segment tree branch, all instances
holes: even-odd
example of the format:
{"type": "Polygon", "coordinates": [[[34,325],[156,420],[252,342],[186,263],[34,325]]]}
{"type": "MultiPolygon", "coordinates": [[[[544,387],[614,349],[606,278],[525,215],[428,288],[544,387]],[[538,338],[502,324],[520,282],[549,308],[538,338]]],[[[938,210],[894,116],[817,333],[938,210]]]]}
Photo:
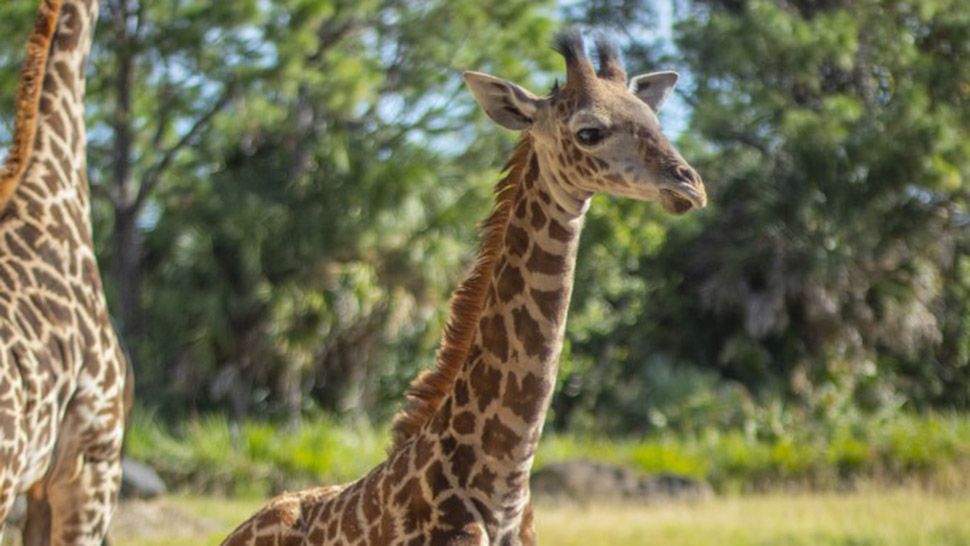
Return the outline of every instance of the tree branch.
{"type": "Polygon", "coordinates": [[[191,144],[208,125],[211,120],[220,112],[235,98],[237,87],[236,82],[228,82],[222,94],[213,104],[210,109],[200,116],[186,133],[172,146],[163,153],[160,160],[147,171],[143,178],[133,205],[136,210],[140,208],[154,190],[165,171],[185,147],[191,144]]]}
{"type": "Polygon", "coordinates": [[[732,140],[736,142],[747,146],[756,150],[766,157],[771,155],[768,145],[749,135],[739,131],[726,131],[718,135],[727,140],[732,140]]]}
{"type": "Polygon", "coordinates": [[[145,18],[145,2],[142,0],[138,0],[135,15],[135,25],[133,34],[134,34],[136,41],[140,42],[143,37],[143,33],[145,18]]]}
{"type": "Polygon", "coordinates": [[[164,74],[160,92],[158,94],[158,110],[156,114],[157,125],[151,141],[152,148],[157,149],[161,147],[163,138],[171,120],[171,113],[173,109],[173,101],[171,98],[171,86],[168,78],[171,71],[167,58],[163,61],[164,67],[162,73],[164,74]]]}

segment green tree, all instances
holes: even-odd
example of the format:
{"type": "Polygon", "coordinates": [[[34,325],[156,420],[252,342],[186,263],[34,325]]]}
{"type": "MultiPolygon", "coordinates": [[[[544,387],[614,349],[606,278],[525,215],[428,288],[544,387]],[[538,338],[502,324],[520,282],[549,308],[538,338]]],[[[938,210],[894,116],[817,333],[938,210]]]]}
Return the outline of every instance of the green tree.
{"type": "MultiPolygon", "coordinates": [[[[444,316],[445,301],[474,249],[474,219],[486,214],[496,167],[511,145],[511,135],[499,134],[477,116],[461,85],[461,69],[485,69],[527,81],[548,71],[556,60],[547,45],[553,28],[552,5],[527,1],[469,2],[295,0],[222,4],[192,0],[105,0],[88,81],[89,153],[97,237],[111,301],[135,356],[139,400],[174,412],[231,407],[238,417],[253,408],[285,408],[292,416],[312,399],[329,409],[372,409],[391,388],[397,401],[405,381],[430,360],[444,316]]],[[[0,6],[0,27],[24,38],[37,5],[34,0],[13,0],[0,6]]],[[[0,44],[5,111],[10,112],[23,39],[0,44]]]]}
{"type": "Polygon", "coordinates": [[[101,258],[109,277],[119,326],[130,342],[141,336],[144,232],[151,227],[152,200],[159,187],[190,172],[204,172],[213,168],[210,159],[191,150],[206,137],[214,118],[229,106],[241,87],[259,73],[266,60],[258,30],[260,11],[255,0],[228,4],[186,0],[147,2],[143,0],[110,0],[103,2],[89,74],[87,107],[91,137],[90,156],[92,189],[104,211],[99,211],[107,244],[101,258]]]}
{"type": "MultiPolygon", "coordinates": [[[[899,405],[967,407],[970,378],[967,277],[970,102],[970,15],[963,2],[784,2],[753,0],[677,2],[676,47],[668,61],[685,75],[679,95],[690,108],[690,123],[680,140],[683,153],[699,168],[712,194],[710,209],[689,218],[670,220],[641,207],[625,210],[621,204],[594,205],[584,244],[579,273],[569,336],[573,341],[555,410],[556,426],[592,424],[625,429],[667,425],[698,417],[736,422],[748,418],[751,394],[764,401],[781,395],[824,419],[857,409],[896,409],[899,405]]],[[[593,3],[578,19],[596,25],[629,8],[626,2],[593,3]]],[[[632,64],[655,57],[630,50],[632,64]]]]}
{"type": "Polygon", "coordinates": [[[970,16],[963,1],[921,2],[706,2],[681,29],[681,45],[695,77],[693,127],[698,149],[713,150],[704,161],[716,181],[719,212],[681,254],[702,314],[719,326],[706,354],[726,373],[755,386],[780,380],[787,392],[835,408],[841,392],[868,406],[895,405],[899,391],[915,402],[952,401],[965,404],[969,361],[952,348],[966,345],[966,302],[954,287],[966,284],[967,203],[970,169],[970,108],[966,99],[970,80],[970,16]]]}
{"type": "Polygon", "coordinates": [[[652,303],[625,337],[632,362],[661,361],[705,367],[761,396],[783,394],[800,401],[819,417],[834,417],[853,408],[895,408],[904,403],[966,406],[970,366],[967,359],[967,203],[970,156],[968,147],[970,18],[962,2],[751,2],[696,2],[678,27],[679,47],[692,77],[690,126],[683,138],[686,155],[694,160],[712,190],[712,207],[699,226],[677,223],[656,259],[642,260],[643,277],[657,283],[652,303]]]}
{"type": "MultiPolygon", "coordinates": [[[[238,418],[257,410],[294,417],[313,406],[385,417],[416,370],[430,363],[445,317],[447,296],[472,258],[475,220],[487,214],[490,189],[514,135],[497,132],[474,108],[458,77],[464,68],[490,71],[542,90],[561,66],[547,45],[554,27],[572,23],[620,39],[630,73],[673,68],[685,73],[677,99],[662,119],[683,132],[679,146],[704,176],[712,196],[709,210],[673,219],[652,205],[596,198],[585,234],[552,424],[629,430],[749,419],[760,401],[787,399],[823,418],[858,409],[970,405],[970,217],[966,211],[970,162],[970,12],[961,0],[835,1],[706,0],[648,3],[641,0],[598,0],[591,2],[336,0],[243,1],[225,4],[191,0],[104,0],[89,77],[90,163],[98,243],[112,302],[136,359],[139,400],[170,413],[228,409],[238,418]],[[671,39],[661,24],[672,16],[678,20],[671,39]]],[[[23,45],[37,2],[10,0],[0,5],[0,29],[13,38],[0,43],[0,110],[9,114],[23,45]]]]}
{"type": "Polygon", "coordinates": [[[272,4],[261,31],[274,60],[268,76],[255,83],[229,114],[216,119],[218,137],[201,142],[197,154],[214,159],[216,167],[202,176],[185,176],[160,193],[158,223],[147,235],[148,291],[144,306],[150,336],[142,341],[146,361],[165,362],[143,378],[143,389],[169,394],[171,402],[190,400],[199,409],[227,406],[238,417],[257,407],[294,416],[314,405],[341,412],[394,408],[407,381],[430,361],[443,322],[447,296],[472,255],[475,219],[486,215],[497,167],[510,145],[510,135],[499,135],[480,120],[462,86],[460,72],[469,68],[491,70],[525,80],[549,70],[555,60],[548,45],[553,26],[547,8],[532,2],[430,2],[418,7],[408,2],[342,2],[295,0],[272,4]]]}

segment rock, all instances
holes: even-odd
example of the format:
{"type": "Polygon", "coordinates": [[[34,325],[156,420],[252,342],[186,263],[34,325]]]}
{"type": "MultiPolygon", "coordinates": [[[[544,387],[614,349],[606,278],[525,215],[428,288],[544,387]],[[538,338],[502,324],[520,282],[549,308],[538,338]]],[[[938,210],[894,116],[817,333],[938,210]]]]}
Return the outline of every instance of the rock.
{"type": "Polygon", "coordinates": [[[145,464],[128,458],[124,458],[122,464],[123,475],[121,493],[123,497],[132,498],[150,499],[168,492],[165,484],[154,469],[145,464]]]}
{"type": "Polygon", "coordinates": [[[550,464],[533,473],[530,482],[533,496],[581,502],[596,500],[617,500],[647,502],[672,501],[696,501],[711,497],[712,491],[708,484],[692,478],[668,473],[651,476],[643,475],[627,467],[589,460],[575,460],[550,464]]]}
{"type": "Polygon", "coordinates": [[[641,497],[654,498],[660,500],[673,500],[696,501],[707,499],[713,495],[713,490],[706,482],[689,477],[672,473],[662,473],[641,479],[639,492],[641,497]]]}

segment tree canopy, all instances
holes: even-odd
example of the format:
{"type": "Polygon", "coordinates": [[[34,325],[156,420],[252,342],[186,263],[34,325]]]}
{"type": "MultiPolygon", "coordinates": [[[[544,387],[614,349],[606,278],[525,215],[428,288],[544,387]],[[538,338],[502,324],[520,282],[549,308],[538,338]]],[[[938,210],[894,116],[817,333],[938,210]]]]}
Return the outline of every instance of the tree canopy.
{"type": "MultiPolygon", "coordinates": [[[[486,216],[490,189],[515,136],[495,129],[475,110],[459,76],[466,68],[490,72],[542,93],[563,68],[549,46],[554,30],[570,24],[606,32],[624,47],[630,74],[670,68],[684,72],[676,108],[679,147],[708,183],[712,205],[701,213],[673,219],[653,205],[596,197],[584,236],[552,426],[630,430],[755,419],[777,402],[823,418],[854,411],[970,406],[970,215],[970,12],[961,0],[840,1],[700,0],[655,4],[629,0],[592,2],[337,0],[214,3],[200,0],[104,0],[89,75],[90,166],[98,247],[111,302],[134,356],[139,402],[169,415],[209,411],[294,417],[317,408],[384,418],[399,405],[405,384],[431,361],[444,322],[448,295],[467,268],[475,245],[475,221],[486,216]]],[[[0,119],[10,121],[15,79],[35,0],[9,0],[1,6],[0,119]]]]}

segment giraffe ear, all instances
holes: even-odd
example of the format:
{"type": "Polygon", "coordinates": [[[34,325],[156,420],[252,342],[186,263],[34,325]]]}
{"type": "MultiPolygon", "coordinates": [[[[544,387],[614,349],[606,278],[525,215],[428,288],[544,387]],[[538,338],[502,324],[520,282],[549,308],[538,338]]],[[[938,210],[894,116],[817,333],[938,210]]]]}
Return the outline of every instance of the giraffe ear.
{"type": "Polygon", "coordinates": [[[513,130],[524,130],[531,126],[535,118],[540,99],[525,89],[511,82],[482,73],[468,71],[463,74],[464,80],[478,103],[491,119],[503,127],[513,130]]]}
{"type": "Polygon", "coordinates": [[[636,76],[630,80],[630,91],[642,100],[654,110],[654,112],[659,112],[662,106],[672,92],[679,76],[676,72],[665,71],[663,72],[657,72],[636,76]]]}

